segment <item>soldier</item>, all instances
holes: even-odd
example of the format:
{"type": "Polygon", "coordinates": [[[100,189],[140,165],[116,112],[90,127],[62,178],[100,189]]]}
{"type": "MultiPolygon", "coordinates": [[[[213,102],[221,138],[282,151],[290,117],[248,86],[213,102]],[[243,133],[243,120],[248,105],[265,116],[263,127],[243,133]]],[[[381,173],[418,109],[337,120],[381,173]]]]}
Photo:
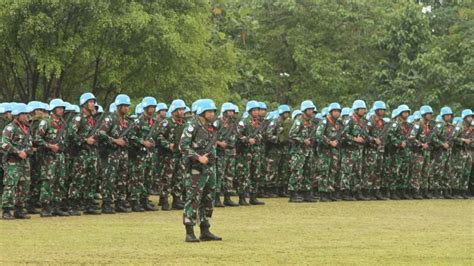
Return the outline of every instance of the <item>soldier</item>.
{"type": "MultiPolygon", "coordinates": [[[[142,102],[140,107],[143,109],[143,113],[135,120],[133,130],[129,136],[130,146],[129,150],[130,172],[129,195],[129,200],[132,207],[132,211],[137,212],[142,212],[146,210],[151,211],[157,210],[149,200],[148,188],[150,187],[145,187],[145,170],[148,163],[151,163],[151,153],[155,144],[154,137],[158,126],[154,117],[156,104],[156,100],[152,97],[145,97],[142,102]]],[[[151,182],[147,181],[148,186],[151,182]]]]}
{"type": "Polygon", "coordinates": [[[411,180],[410,182],[415,189],[412,193],[414,199],[420,199],[421,197],[429,199],[432,198],[432,194],[430,190],[431,162],[431,156],[430,135],[434,127],[434,123],[432,120],[432,107],[425,105],[420,108],[420,113],[421,119],[413,125],[410,135],[410,145],[412,148],[412,157],[411,180]]]}
{"type": "Polygon", "coordinates": [[[453,112],[450,107],[442,107],[440,113],[441,121],[438,122],[434,129],[430,139],[433,146],[432,157],[433,155],[433,183],[434,195],[437,199],[442,196],[447,199],[452,199],[450,184],[453,176],[452,159],[452,149],[453,143],[452,143],[454,132],[454,128],[451,122],[453,112]]]}
{"type": "Polygon", "coordinates": [[[409,126],[406,121],[411,111],[407,105],[400,105],[397,109],[397,115],[389,130],[388,135],[389,146],[390,170],[391,175],[390,177],[390,198],[395,200],[402,199],[409,199],[409,195],[405,192],[409,184],[409,169],[410,161],[408,143],[408,139],[410,132],[409,126]]]}
{"type": "MultiPolygon", "coordinates": [[[[343,124],[339,118],[341,111],[341,106],[337,103],[330,103],[328,110],[328,114],[321,124],[318,128],[316,134],[316,138],[319,142],[318,149],[318,162],[320,177],[319,191],[320,195],[320,201],[325,202],[335,200],[333,194],[337,185],[338,176],[340,175],[341,160],[340,143],[343,130],[343,124]]],[[[353,200],[349,190],[345,190],[341,196],[343,200],[353,200]]]]}
{"type": "Polygon", "coordinates": [[[471,124],[473,120],[473,113],[471,109],[467,109],[462,111],[461,117],[463,121],[462,124],[456,126],[453,141],[453,151],[454,177],[451,184],[454,194],[458,198],[468,199],[469,176],[470,176],[472,165],[472,151],[473,146],[472,142],[473,138],[473,128],[471,124]]]}
{"type": "Polygon", "coordinates": [[[3,177],[4,185],[2,196],[2,207],[3,211],[2,218],[6,220],[17,218],[20,219],[29,219],[30,217],[23,210],[28,199],[29,188],[30,184],[30,162],[28,158],[32,153],[32,144],[30,132],[27,122],[29,110],[26,104],[19,103],[12,106],[12,114],[14,118],[4,129],[2,134],[1,145],[2,150],[6,153],[6,160],[4,164],[4,170],[5,172],[3,177]],[[10,214],[12,209],[14,209],[14,215],[10,214]]]}
{"type": "Polygon", "coordinates": [[[214,122],[213,124],[217,131],[218,136],[217,145],[217,150],[216,175],[217,181],[216,188],[215,207],[218,207],[231,206],[229,207],[240,206],[231,200],[230,194],[233,189],[234,171],[236,155],[236,150],[235,143],[236,145],[237,123],[235,117],[235,108],[233,104],[228,101],[221,106],[221,117],[214,122]],[[220,200],[220,195],[221,191],[224,195],[224,203],[222,204],[220,200]]]}
{"type": "MultiPolygon", "coordinates": [[[[11,105],[8,103],[1,103],[0,106],[0,141],[1,139],[2,133],[4,128],[11,122],[11,105]]],[[[3,175],[4,177],[3,163],[4,151],[0,149],[0,161],[1,159],[0,166],[0,193],[4,192],[3,191],[3,175]]]]}
{"type": "Polygon", "coordinates": [[[100,121],[96,121],[95,117],[96,111],[95,105],[96,99],[93,94],[88,92],[81,95],[80,100],[81,112],[75,116],[71,124],[70,131],[72,143],[71,156],[73,159],[73,178],[69,190],[69,198],[71,202],[71,215],[80,215],[80,210],[81,200],[84,200],[85,206],[85,214],[100,214],[101,212],[97,207],[94,198],[96,191],[96,180],[98,173],[97,165],[98,163],[98,153],[96,143],[96,137],[100,121]]]}
{"type": "Polygon", "coordinates": [[[265,204],[257,199],[257,195],[260,175],[261,161],[261,145],[263,137],[262,132],[263,127],[260,119],[260,106],[258,102],[254,101],[249,101],[247,104],[246,109],[249,115],[241,120],[238,125],[238,137],[237,142],[238,144],[236,168],[238,183],[237,193],[239,194],[239,205],[243,206],[247,206],[249,205],[246,201],[246,192],[248,189],[250,196],[250,204],[253,205],[261,205],[265,204]]]}
{"type": "Polygon", "coordinates": [[[268,193],[277,195],[281,197],[288,197],[286,190],[288,186],[289,160],[289,132],[293,122],[289,115],[291,111],[289,105],[280,105],[274,119],[272,119],[266,130],[267,151],[266,160],[265,178],[267,186],[272,190],[268,193]]]}
{"type": "Polygon", "coordinates": [[[351,190],[357,200],[368,200],[363,194],[363,190],[366,186],[366,181],[362,172],[364,156],[364,147],[368,140],[367,133],[367,126],[364,118],[367,108],[365,102],[362,100],[355,100],[352,107],[354,112],[353,114],[345,126],[342,135],[342,166],[341,183],[340,185],[342,194],[347,194],[347,190],[351,190]]]}
{"type": "Polygon", "coordinates": [[[374,113],[368,121],[367,126],[368,139],[367,144],[365,166],[365,178],[368,182],[368,189],[370,189],[370,197],[379,200],[383,200],[387,199],[382,194],[380,190],[382,181],[382,172],[385,148],[384,150],[384,144],[386,137],[388,128],[386,127],[383,118],[386,108],[384,101],[375,101],[373,107],[374,113]]]}
{"type": "MultiPolygon", "coordinates": [[[[163,167],[163,163],[164,159],[163,154],[164,154],[163,149],[159,144],[158,140],[155,140],[156,144],[155,145],[155,151],[152,155],[152,159],[154,166],[153,173],[154,177],[154,181],[153,188],[151,194],[161,195],[161,186],[163,167]]],[[[165,103],[159,102],[156,107],[156,121],[158,125],[165,119],[168,107],[165,103]]]]}
{"type": "Polygon", "coordinates": [[[301,103],[300,110],[302,114],[299,117],[295,118],[292,126],[289,132],[290,147],[289,151],[290,157],[290,177],[288,185],[288,190],[290,194],[289,202],[297,203],[300,202],[315,202],[315,200],[311,194],[311,190],[313,183],[312,177],[313,155],[314,149],[313,149],[316,126],[313,119],[316,107],[311,100],[306,100],[301,103]],[[303,197],[299,196],[302,192],[303,197]]]}
{"type": "Polygon", "coordinates": [[[197,117],[190,122],[181,137],[179,144],[179,148],[190,161],[190,175],[185,179],[185,184],[187,196],[183,216],[183,220],[186,230],[185,242],[192,242],[222,240],[222,238],[215,235],[209,231],[210,225],[209,221],[212,216],[216,185],[215,160],[216,156],[215,143],[217,139],[217,130],[212,125],[217,107],[212,100],[204,100],[199,103],[196,113],[197,117]],[[199,218],[201,232],[199,241],[194,234],[194,226],[199,218]]]}
{"type": "Polygon", "coordinates": [[[128,144],[126,133],[130,126],[128,119],[129,107],[131,103],[130,98],[126,95],[120,94],[115,97],[114,105],[109,109],[110,113],[105,117],[101,123],[99,131],[99,139],[104,145],[105,155],[103,177],[101,188],[102,190],[102,213],[107,214],[112,214],[116,212],[130,212],[126,205],[128,168],[128,152],[127,148],[128,144]],[[113,201],[115,203],[113,208],[112,206],[113,201]]]}
{"type": "Polygon", "coordinates": [[[169,194],[171,193],[173,198],[172,207],[174,209],[183,209],[184,205],[181,199],[184,190],[182,178],[184,173],[183,169],[180,170],[181,167],[185,167],[181,159],[182,155],[178,149],[179,140],[185,126],[184,113],[186,106],[183,100],[177,99],[172,102],[169,110],[171,117],[164,119],[159,125],[159,127],[157,139],[163,153],[163,169],[161,185],[161,194],[160,199],[162,210],[170,210],[168,199],[169,194]]]}
{"type": "Polygon", "coordinates": [[[52,217],[53,215],[62,216],[69,216],[68,212],[62,209],[65,205],[66,196],[65,177],[65,158],[64,154],[65,146],[65,138],[64,131],[66,127],[63,116],[66,105],[61,99],[52,99],[49,105],[51,113],[50,117],[42,119],[38,126],[34,136],[34,142],[38,148],[37,154],[40,166],[40,178],[41,186],[39,199],[42,206],[40,217],[52,217]]]}

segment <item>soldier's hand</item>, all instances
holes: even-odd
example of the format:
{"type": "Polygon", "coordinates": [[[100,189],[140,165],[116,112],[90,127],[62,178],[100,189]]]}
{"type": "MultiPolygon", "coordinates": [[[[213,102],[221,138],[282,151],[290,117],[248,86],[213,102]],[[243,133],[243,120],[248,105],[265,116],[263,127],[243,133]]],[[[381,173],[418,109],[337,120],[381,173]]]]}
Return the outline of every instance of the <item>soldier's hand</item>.
{"type": "Polygon", "coordinates": [[[174,149],[174,143],[170,143],[172,144],[169,144],[169,148],[172,152],[174,149]]]}
{"type": "Polygon", "coordinates": [[[329,142],[332,147],[337,147],[338,143],[338,141],[336,140],[331,141],[329,142]]]}
{"type": "Polygon", "coordinates": [[[146,148],[150,148],[153,147],[153,143],[147,140],[145,140],[144,143],[143,143],[146,148]]]}
{"type": "Polygon", "coordinates": [[[220,147],[225,149],[228,145],[225,141],[217,141],[217,145],[220,146],[220,147]]]}
{"type": "Polygon", "coordinates": [[[119,139],[114,139],[114,143],[119,146],[122,147],[124,147],[126,144],[125,140],[122,138],[117,138],[119,139]]]}
{"type": "Polygon", "coordinates": [[[429,147],[430,146],[426,143],[422,143],[421,145],[423,149],[427,150],[429,147]]]}
{"type": "Polygon", "coordinates": [[[364,139],[360,136],[358,136],[354,138],[354,141],[358,143],[363,143],[364,141],[364,139]]]}
{"type": "Polygon", "coordinates": [[[444,143],[443,142],[442,147],[447,150],[449,148],[449,144],[448,143],[444,143]]]}
{"type": "Polygon", "coordinates": [[[406,146],[406,141],[402,141],[401,146],[400,144],[401,148],[405,148],[406,146]]]}
{"type": "Polygon", "coordinates": [[[382,142],[379,138],[375,138],[374,140],[377,145],[381,145],[382,142]]]}
{"type": "Polygon", "coordinates": [[[305,139],[304,142],[305,145],[307,146],[311,145],[311,140],[309,139],[305,139]]]}
{"type": "Polygon", "coordinates": [[[91,145],[95,144],[96,141],[94,137],[90,136],[92,137],[90,137],[86,139],[86,143],[89,145],[91,145]]]}
{"type": "Polygon", "coordinates": [[[471,139],[463,139],[463,141],[466,145],[470,145],[472,141],[471,139]]]}
{"type": "Polygon", "coordinates": [[[22,151],[19,152],[19,156],[21,159],[25,159],[27,157],[27,153],[26,152],[22,150],[22,151]]]}
{"type": "Polygon", "coordinates": [[[203,156],[199,156],[198,159],[199,162],[204,165],[207,165],[209,160],[207,156],[205,155],[203,156]]]}
{"type": "Polygon", "coordinates": [[[249,139],[249,144],[251,145],[255,145],[256,143],[256,139],[252,138],[249,139]]]}
{"type": "Polygon", "coordinates": [[[54,152],[55,153],[57,153],[58,152],[60,148],[58,144],[48,144],[48,148],[54,152]]]}

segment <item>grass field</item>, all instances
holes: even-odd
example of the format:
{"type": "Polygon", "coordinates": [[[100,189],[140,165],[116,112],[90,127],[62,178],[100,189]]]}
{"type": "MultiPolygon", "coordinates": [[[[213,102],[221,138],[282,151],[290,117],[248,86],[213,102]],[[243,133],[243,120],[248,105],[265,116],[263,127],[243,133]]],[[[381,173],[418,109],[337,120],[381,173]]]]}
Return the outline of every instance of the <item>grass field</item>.
{"type": "Polygon", "coordinates": [[[443,200],[321,203],[307,204],[290,204],[284,199],[266,199],[266,206],[217,209],[214,213],[211,230],[225,239],[221,242],[184,243],[184,228],[181,223],[181,211],[124,214],[43,219],[36,215],[30,220],[0,221],[0,264],[21,263],[115,263],[220,264],[329,264],[474,264],[474,200],[443,200]]]}

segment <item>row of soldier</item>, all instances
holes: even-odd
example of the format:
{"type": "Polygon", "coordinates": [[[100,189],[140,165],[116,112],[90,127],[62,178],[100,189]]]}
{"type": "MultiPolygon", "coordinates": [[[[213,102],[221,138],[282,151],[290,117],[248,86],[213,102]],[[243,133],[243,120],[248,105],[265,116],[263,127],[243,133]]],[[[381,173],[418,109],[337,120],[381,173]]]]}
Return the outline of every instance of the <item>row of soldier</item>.
{"type": "MultiPolygon", "coordinates": [[[[435,197],[467,197],[472,165],[472,110],[464,110],[461,117],[453,119],[453,113],[449,107],[444,107],[436,120],[432,120],[433,110],[428,106],[423,106],[412,115],[408,106],[402,105],[392,111],[392,119],[385,118],[386,105],[380,101],[375,102],[369,113],[365,101],[357,100],[350,109],[333,102],[319,113],[312,101],[304,101],[298,110],[292,112],[288,105],[280,105],[277,111],[267,112],[265,102],[249,101],[241,118],[237,116],[239,107],[231,103],[222,104],[220,116],[213,123],[216,133],[215,183],[212,187],[214,207],[264,204],[257,197],[290,196],[290,202],[304,202],[343,200],[430,198],[435,197]],[[237,204],[230,197],[235,193],[240,197],[237,204]],[[219,196],[224,195],[223,204],[219,196]]],[[[41,217],[56,215],[79,215],[81,210],[90,214],[153,210],[157,209],[149,198],[150,194],[159,193],[161,209],[183,209],[187,191],[186,186],[190,173],[190,162],[179,147],[183,131],[196,115],[200,100],[193,103],[193,110],[189,109],[182,100],[174,100],[169,108],[152,97],[145,97],[135,110],[135,116],[129,116],[130,97],[119,94],[107,112],[103,112],[91,92],[80,96],[80,106],[74,106],[59,99],[52,100],[49,105],[32,101],[28,106],[20,104],[2,104],[0,108],[6,125],[14,114],[15,120],[3,133],[2,147],[5,152],[5,169],[12,163],[27,158],[21,166],[11,167],[13,179],[6,179],[2,202],[5,217],[13,217],[9,211],[16,205],[18,218],[27,216],[22,209],[34,214],[37,207],[41,207],[41,217]],[[23,131],[28,138],[8,141],[8,137],[23,131]],[[31,169],[31,177],[23,176],[19,168],[31,169]],[[98,193],[102,199],[102,207],[94,200],[98,193]],[[10,183],[17,183],[17,189],[13,190],[10,183]],[[172,204],[168,203],[168,195],[172,196],[172,204]]]]}

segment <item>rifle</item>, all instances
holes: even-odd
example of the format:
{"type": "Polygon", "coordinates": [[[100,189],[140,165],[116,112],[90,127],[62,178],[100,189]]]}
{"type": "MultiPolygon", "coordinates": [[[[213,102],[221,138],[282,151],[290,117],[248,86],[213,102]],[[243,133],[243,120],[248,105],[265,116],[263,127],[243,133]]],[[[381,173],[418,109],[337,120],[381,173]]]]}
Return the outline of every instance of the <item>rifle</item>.
{"type": "Polygon", "coordinates": [[[201,156],[207,156],[211,153],[212,149],[215,145],[218,139],[219,134],[217,133],[219,132],[213,132],[210,139],[208,143],[203,150],[203,154],[202,152],[201,156]]]}
{"type": "Polygon", "coordinates": [[[128,127],[119,135],[119,138],[125,137],[133,128],[137,123],[138,125],[138,123],[143,116],[143,114],[141,114],[138,118],[133,121],[133,123],[130,123],[128,127]]]}
{"type": "MultiPolygon", "coordinates": [[[[59,134],[58,133],[53,141],[54,144],[59,144],[60,140],[65,141],[67,131],[67,127],[73,116],[72,115],[68,117],[64,123],[62,130],[59,134]]],[[[63,151],[65,150],[65,147],[60,147],[60,150],[63,151]]],[[[62,144],[61,146],[63,146],[62,144]]]]}

